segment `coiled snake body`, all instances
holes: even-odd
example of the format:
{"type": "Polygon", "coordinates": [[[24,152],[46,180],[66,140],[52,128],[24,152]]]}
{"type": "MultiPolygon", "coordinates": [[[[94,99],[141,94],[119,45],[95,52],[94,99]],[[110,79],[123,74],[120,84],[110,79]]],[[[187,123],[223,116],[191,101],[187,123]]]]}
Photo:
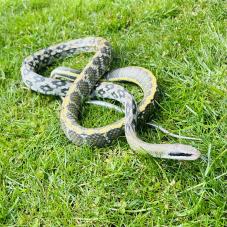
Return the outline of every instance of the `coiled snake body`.
{"type": "MultiPolygon", "coordinates": [[[[103,146],[109,143],[116,138],[122,133],[122,128],[124,127],[127,141],[132,149],[138,151],[145,151],[155,157],[184,160],[192,160],[197,159],[200,155],[199,151],[189,145],[177,144],[149,144],[139,139],[136,134],[136,125],[138,114],[142,119],[153,101],[156,90],[156,80],[150,71],[139,67],[128,67],[112,71],[106,75],[106,79],[111,81],[120,80],[127,80],[138,84],[143,89],[144,97],[138,108],[134,99],[122,86],[107,82],[102,82],[95,88],[100,79],[109,69],[112,58],[112,49],[108,41],[102,38],[96,37],[90,37],[79,39],[55,45],[37,52],[25,59],[22,65],[21,71],[23,80],[26,85],[33,90],[45,94],[64,96],[60,116],[61,125],[68,139],[78,145],[87,144],[98,146],[103,146]],[[91,92],[98,97],[114,99],[122,103],[125,108],[125,118],[104,127],[88,129],[81,126],[78,121],[81,107],[85,100],[90,96],[91,92]],[[81,52],[96,52],[91,60],[75,79],[75,73],[71,72],[74,82],[70,81],[53,78],[47,78],[42,76],[37,73],[40,69],[49,65],[56,59],[80,53],[81,52]]],[[[67,70],[62,69],[63,73],[70,74],[67,70]]]]}

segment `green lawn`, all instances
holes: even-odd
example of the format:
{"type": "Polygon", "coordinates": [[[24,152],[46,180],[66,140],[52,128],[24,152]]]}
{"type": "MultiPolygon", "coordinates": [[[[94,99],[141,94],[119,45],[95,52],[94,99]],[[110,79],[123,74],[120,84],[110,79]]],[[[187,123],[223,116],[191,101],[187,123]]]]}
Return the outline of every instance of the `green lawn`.
{"type": "MultiPolygon", "coordinates": [[[[0,220],[1,226],[69,226],[224,226],[226,211],[227,118],[226,39],[226,15],[224,1],[220,0],[118,0],[114,1],[102,0],[61,0],[0,0],[0,220]],[[158,104],[153,116],[153,121],[176,134],[199,137],[202,141],[191,141],[180,139],[175,139],[148,127],[143,129],[140,133],[141,138],[150,143],[184,143],[193,145],[201,151],[203,158],[192,162],[156,159],[146,155],[136,154],[129,148],[124,136],[113,142],[112,146],[104,148],[78,147],[68,141],[60,127],[59,120],[59,113],[61,102],[58,98],[38,94],[27,89],[21,80],[20,69],[23,59],[39,49],[68,40],[88,36],[101,36],[110,41],[115,52],[112,68],[134,65],[144,67],[152,71],[157,77],[160,93],[158,104]]],[[[121,115],[101,107],[86,106],[83,124],[89,126],[100,126],[120,118],[121,115]],[[105,119],[110,116],[109,122],[105,119]]],[[[81,69],[85,66],[91,55],[85,54],[59,62],[43,73],[47,75],[56,65],[63,65],[81,69]]],[[[139,99],[141,95],[140,90],[127,86],[139,99]]]]}

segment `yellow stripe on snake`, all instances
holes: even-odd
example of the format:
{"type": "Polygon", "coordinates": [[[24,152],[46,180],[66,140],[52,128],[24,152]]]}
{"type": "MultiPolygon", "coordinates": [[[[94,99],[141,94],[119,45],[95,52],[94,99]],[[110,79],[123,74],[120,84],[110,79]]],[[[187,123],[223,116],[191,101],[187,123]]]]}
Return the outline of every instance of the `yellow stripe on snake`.
{"type": "Polygon", "coordinates": [[[109,144],[121,134],[124,128],[127,141],[132,149],[136,151],[144,151],[155,157],[182,160],[195,160],[200,156],[200,152],[190,145],[178,144],[150,144],[145,142],[138,138],[136,131],[137,118],[145,118],[151,107],[155,96],[157,86],[155,77],[149,70],[139,67],[129,67],[118,69],[108,72],[112,59],[112,49],[108,41],[99,37],[89,37],[78,39],[55,45],[39,51],[28,57],[24,61],[21,68],[22,78],[25,84],[31,89],[44,94],[55,95],[64,97],[61,108],[60,119],[62,128],[68,139],[77,145],[86,144],[93,146],[104,146],[109,144]],[[79,124],[79,116],[84,103],[92,95],[98,97],[112,99],[116,100],[123,104],[125,111],[125,117],[109,125],[97,128],[85,128],[79,124]],[[41,69],[51,64],[57,59],[77,54],[83,52],[94,52],[95,54],[79,75],[72,70],[65,68],[56,69],[52,77],[48,78],[42,76],[38,74],[41,69]],[[127,81],[135,83],[141,87],[144,93],[144,97],[138,107],[132,95],[128,92],[122,86],[112,83],[114,81],[127,81]],[[99,82],[104,73],[106,81],[112,82],[99,82]],[[61,79],[66,74],[66,80],[61,79]],[[57,73],[60,78],[55,78],[57,73]],[[71,77],[71,81],[67,80],[71,77]]]}

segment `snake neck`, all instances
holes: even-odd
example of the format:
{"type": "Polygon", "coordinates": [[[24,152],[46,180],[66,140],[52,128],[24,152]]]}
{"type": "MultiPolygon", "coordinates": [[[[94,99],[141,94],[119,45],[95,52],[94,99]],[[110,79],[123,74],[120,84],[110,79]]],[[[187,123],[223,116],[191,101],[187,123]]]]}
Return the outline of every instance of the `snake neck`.
{"type": "Polygon", "coordinates": [[[125,133],[127,141],[132,149],[132,150],[147,153],[153,156],[153,157],[170,159],[185,160],[194,160],[199,158],[200,154],[198,150],[193,147],[189,145],[179,144],[153,144],[147,143],[143,141],[137,136],[134,126],[129,124],[126,124],[125,129],[125,133]]]}

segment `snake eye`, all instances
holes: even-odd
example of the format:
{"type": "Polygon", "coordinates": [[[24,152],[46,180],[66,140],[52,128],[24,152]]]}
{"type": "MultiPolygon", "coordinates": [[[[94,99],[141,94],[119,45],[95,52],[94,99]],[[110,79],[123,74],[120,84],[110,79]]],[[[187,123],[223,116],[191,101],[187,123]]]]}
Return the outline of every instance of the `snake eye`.
{"type": "Polygon", "coordinates": [[[186,153],[179,153],[175,152],[177,153],[172,152],[167,155],[172,156],[180,156],[181,158],[181,156],[185,157],[189,157],[193,155],[192,154],[186,153]]]}

